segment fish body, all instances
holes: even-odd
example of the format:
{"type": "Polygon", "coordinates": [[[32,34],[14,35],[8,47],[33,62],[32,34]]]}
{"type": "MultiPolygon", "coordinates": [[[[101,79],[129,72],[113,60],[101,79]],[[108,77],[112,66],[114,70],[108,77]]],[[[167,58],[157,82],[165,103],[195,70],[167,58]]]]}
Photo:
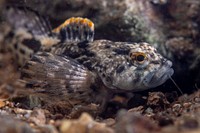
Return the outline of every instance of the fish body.
{"type": "MultiPolygon", "coordinates": [[[[146,90],[163,84],[174,72],[172,68],[172,62],[160,55],[154,47],[147,43],[143,42],[139,43],[125,42],[115,42],[108,40],[94,40],[94,25],[90,20],[82,18],[71,18],[65,21],[64,23],[53,30],[49,29],[49,25],[45,19],[32,11],[25,12],[20,9],[10,8],[6,10],[6,19],[11,28],[10,29],[9,33],[12,32],[12,42],[9,42],[9,45],[19,58],[22,58],[20,63],[22,67],[22,78],[31,84],[40,86],[40,90],[36,90],[36,91],[67,98],[70,99],[76,99],[84,101],[87,103],[97,103],[104,105],[108,100],[111,93],[122,92],[132,92],[146,90]],[[17,35],[21,37],[16,38],[17,35]]],[[[7,37],[11,37],[7,33],[7,37]]]]}
{"type": "Polygon", "coordinates": [[[76,60],[90,71],[95,73],[109,89],[111,89],[114,91],[122,90],[123,91],[139,91],[155,87],[163,83],[173,74],[172,63],[160,55],[155,48],[153,48],[150,44],[146,43],[138,43],[118,42],[114,42],[107,40],[96,40],[92,42],[69,43],[57,45],[56,48],[51,51],[54,54],[60,55],[64,55],[72,58],[76,60]]]}

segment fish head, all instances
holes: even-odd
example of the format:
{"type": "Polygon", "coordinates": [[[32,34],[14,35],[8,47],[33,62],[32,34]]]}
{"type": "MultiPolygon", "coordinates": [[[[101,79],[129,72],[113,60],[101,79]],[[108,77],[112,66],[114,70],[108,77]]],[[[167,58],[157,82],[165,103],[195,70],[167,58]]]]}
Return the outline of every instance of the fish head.
{"type": "MultiPolygon", "coordinates": [[[[147,43],[138,43],[134,44],[127,44],[127,45],[130,49],[128,54],[126,55],[120,55],[122,58],[123,56],[122,60],[115,69],[115,72],[112,74],[111,79],[109,83],[104,80],[105,81],[105,85],[107,85],[112,89],[114,89],[126,91],[140,91],[156,87],[162,84],[173,75],[174,71],[172,67],[172,62],[164,57],[160,54],[158,52],[154,47],[147,43]]],[[[114,62],[113,65],[114,67],[114,62]]]]}

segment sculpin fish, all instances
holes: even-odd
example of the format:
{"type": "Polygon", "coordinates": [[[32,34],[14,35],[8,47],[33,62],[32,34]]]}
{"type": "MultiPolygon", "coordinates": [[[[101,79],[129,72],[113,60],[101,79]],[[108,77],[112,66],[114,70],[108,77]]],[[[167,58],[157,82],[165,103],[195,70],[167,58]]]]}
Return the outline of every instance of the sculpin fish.
{"type": "Polygon", "coordinates": [[[21,67],[22,79],[26,80],[32,87],[36,86],[40,86],[40,89],[37,87],[36,91],[60,97],[66,97],[70,99],[74,99],[83,101],[86,103],[97,103],[101,105],[105,104],[108,100],[111,94],[119,92],[131,92],[140,91],[156,87],[164,83],[167,79],[173,75],[172,62],[163,57],[153,46],[145,42],[138,43],[130,42],[115,42],[108,40],[94,40],[94,23],[88,19],[79,17],[67,19],[63,24],[52,30],[49,21],[34,11],[28,8],[24,9],[19,7],[12,8],[8,7],[4,13],[5,17],[7,30],[5,30],[3,44],[16,55],[18,62],[21,67]]]}

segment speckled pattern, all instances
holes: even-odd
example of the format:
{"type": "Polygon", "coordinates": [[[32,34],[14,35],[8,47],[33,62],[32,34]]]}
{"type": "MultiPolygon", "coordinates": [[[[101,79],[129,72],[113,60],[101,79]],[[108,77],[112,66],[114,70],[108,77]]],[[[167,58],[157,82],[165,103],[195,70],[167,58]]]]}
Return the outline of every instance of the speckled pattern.
{"type": "Polygon", "coordinates": [[[98,74],[102,80],[105,85],[111,89],[118,90],[131,90],[133,91],[146,89],[157,86],[163,83],[167,78],[161,79],[166,70],[160,73],[161,68],[164,67],[171,70],[168,72],[169,76],[173,74],[172,70],[170,68],[172,64],[160,55],[150,44],[144,43],[138,43],[118,42],[114,42],[107,40],[95,40],[94,42],[86,43],[88,42],[76,43],[70,43],[66,44],[56,45],[58,47],[53,50],[53,53],[58,54],[63,54],[75,59],[81,64],[91,71],[98,74]],[[148,77],[151,72],[153,77],[154,74],[157,82],[157,83],[151,85],[150,81],[152,77],[148,77]],[[144,53],[145,59],[139,62],[135,57],[144,53]],[[161,74],[160,76],[156,77],[157,72],[161,74]]]}

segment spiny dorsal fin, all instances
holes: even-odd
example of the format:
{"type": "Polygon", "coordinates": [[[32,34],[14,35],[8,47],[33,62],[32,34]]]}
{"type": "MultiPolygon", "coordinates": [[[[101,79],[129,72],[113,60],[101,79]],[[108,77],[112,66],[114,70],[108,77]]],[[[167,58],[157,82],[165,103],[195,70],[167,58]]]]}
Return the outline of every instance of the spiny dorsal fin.
{"type": "Polygon", "coordinates": [[[63,42],[78,42],[87,41],[92,42],[94,37],[94,25],[92,21],[86,18],[76,17],[77,18],[74,17],[67,19],[65,22],[53,30],[53,32],[59,34],[63,42]]]}

